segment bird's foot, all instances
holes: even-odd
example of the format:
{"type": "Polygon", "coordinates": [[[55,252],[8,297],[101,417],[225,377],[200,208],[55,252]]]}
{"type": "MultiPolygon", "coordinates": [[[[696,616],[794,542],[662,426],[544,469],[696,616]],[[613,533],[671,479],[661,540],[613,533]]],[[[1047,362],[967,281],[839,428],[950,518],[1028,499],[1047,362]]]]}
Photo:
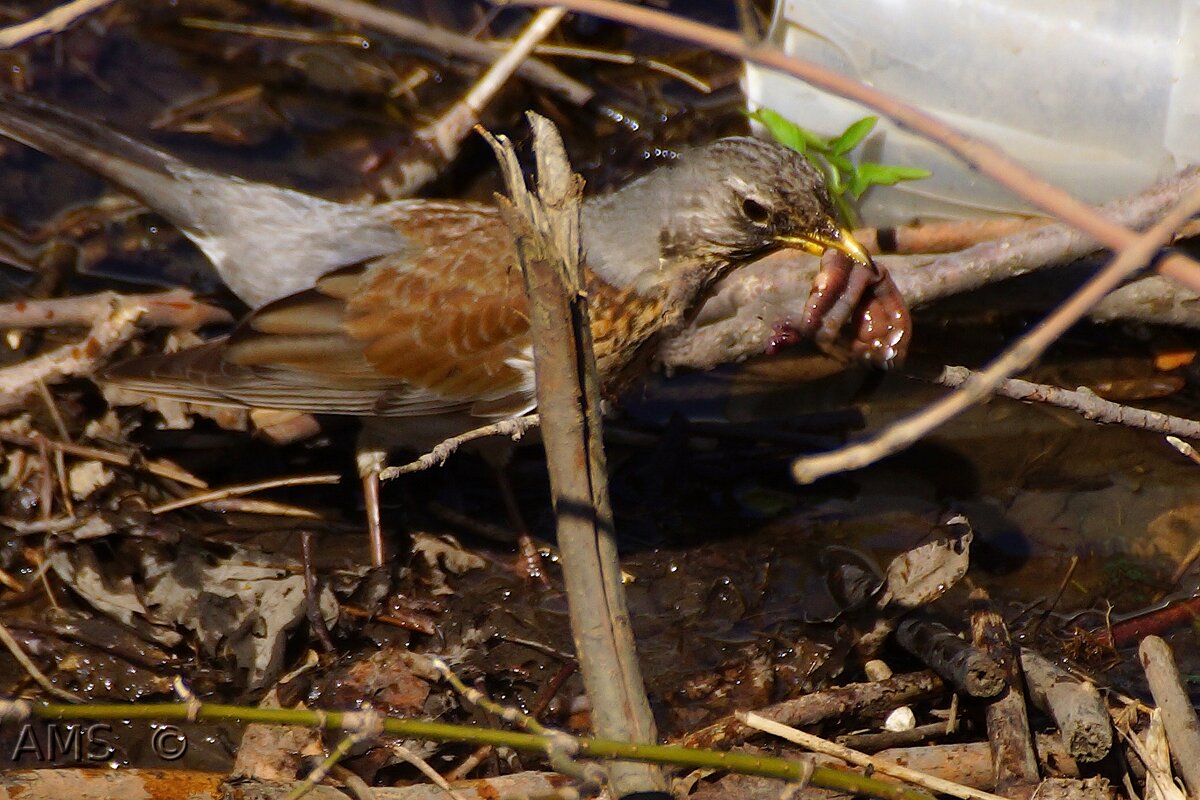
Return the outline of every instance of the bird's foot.
{"type": "Polygon", "coordinates": [[[544,558],[538,545],[529,534],[524,533],[519,536],[517,546],[518,551],[515,561],[515,572],[530,586],[547,589],[552,587],[552,583],[546,569],[544,558]]]}
{"type": "Polygon", "coordinates": [[[814,278],[802,320],[798,324],[786,323],[776,326],[776,334],[768,343],[768,353],[780,349],[798,337],[812,339],[824,352],[867,362],[881,369],[888,369],[904,361],[911,336],[911,319],[906,303],[886,270],[873,264],[856,261],[842,252],[830,249],[823,256],[820,269],[814,278]],[[854,337],[847,346],[840,334],[847,325],[852,325],[854,337]]]}

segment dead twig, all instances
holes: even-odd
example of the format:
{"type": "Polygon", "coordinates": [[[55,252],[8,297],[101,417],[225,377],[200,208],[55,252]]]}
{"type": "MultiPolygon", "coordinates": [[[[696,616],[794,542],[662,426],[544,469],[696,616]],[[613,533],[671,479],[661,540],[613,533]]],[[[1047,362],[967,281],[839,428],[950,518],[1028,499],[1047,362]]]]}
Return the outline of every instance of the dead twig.
{"type": "Polygon", "coordinates": [[[626,53],[608,51],[576,46],[558,45],[539,43],[533,51],[539,55],[559,56],[641,67],[647,70],[659,72],[683,83],[704,94],[709,94],[713,91],[711,85],[702,79],[681,69],[657,60],[626,53]]]}
{"type": "Polygon", "coordinates": [[[1023,647],[1020,652],[1020,661],[1025,678],[1029,697],[1036,707],[1048,714],[1054,719],[1067,750],[1075,760],[1083,762],[1096,762],[1107,756],[1112,744],[1112,728],[1110,715],[1095,685],[1089,681],[1081,681],[1036,652],[1023,647]]]}
{"type": "Polygon", "coordinates": [[[1019,659],[1003,619],[993,606],[985,589],[975,589],[970,594],[972,641],[999,665],[1005,691],[988,705],[986,712],[987,733],[993,757],[993,789],[1010,797],[1028,798],[1034,793],[1040,780],[1039,769],[1025,703],[1019,659]]]}
{"type": "Polygon", "coordinates": [[[305,588],[305,603],[306,615],[311,631],[324,653],[336,653],[336,648],[319,606],[319,596],[320,590],[314,565],[312,541],[316,534],[310,530],[302,530],[301,535],[302,563],[305,588]]]}
{"type": "Polygon", "coordinates": [[[0,29],[0,49],[10,49],[38,36],[49,34],[58,34],[84,16],[111,4],[115,0],[74,0],[61,6],[56,7],[37,17],[28,21],[0,29]]]}
{"type": "Polygon", "coordinates": [[[412,150],[413,156],[396,165],[397,179],[389,179],[387,191],[390,196],[410,196],[437,177],[441,168],[456,157],[462,142],[479,121],[480,113],[529,57],[535,45],[551,32],[566,13],[560,9],[546,9],[537,13],[518,38],[512,42],[502,56],[495,60],[464,96],[449,107],[433,122],[416,132],[416,138],[426,145],[412,150]]]}
{"type": "Polygon", "coordinates": [[[0,517],[0,525],[9,529],[9,533],[17,536],[32,535],[44,533],[59,533],[71,530],[81,525],[81,520],[74,516],[60,516],[31,522],[9,517],[0,517]]]}
{"type": "MultiPolygon", "coordinates": [[[[945,692],[946,685],[932,670],[898,675],[879,681],[849,684],[818,691],[759,710],[759,715],[786,725],[799,726],[815,725],[827,720],[879,716],[902,704],[914,702],[945,692]]],[[[743,724],[734,716],[728,716],[685,736],[678,744],[688,747],[728,749],[744,741],[755,731],[743,724]]]]}
{"type": "Polygon", "coordinates": [[[464,800],[463,796],[454,791],[447,780],[442,777],[428,762],[410,749],[398,742],[392,742],[389,747],[390,751],[403,761],[413,766],[420,772],[435,786],[440,789],[452,800],[464,800]]]}
{"type": "Polygon", "coordinates": [[[418,137],[433,144],[438,154],[448,162],[457,154],[460,143],[479,121],[480,113],[521,65],[526,61],[537,44],[554,29],[567,13],[563,8],[540,10],[503,55],[494,62],[464,96],[440,116],[438,120],[417,133],[418,137]]]}
{"type": "Polygon", "coordinates": [[[463,434],[446,439],[417,459],[404,465],[389,467],[380,472],[380,480],[385,481],[393,479],[405,474],[423,471],[440,465],[464,444],[477,439],[493,436],[507,436],[517,441],[529,430],[539,425],[540,421],[538,414],[530,414],[525,416],[501,421],[474,429],[463,434]]]}
{"type": "Polygon", "coordinates": [[[915,614],[904,619],[896,628],[895,637],[900,645],[968,695],[979,698],[995,697],[1004,687],[1004,678],[999,664],[986,653],[963,639],[944,625],[915,614]]]}
{"type": "Polygon", "coordinates": [[[1162,721],[1175,765],[1191,797],[1200,796],[1200,720],[1185,688],[1170,648],[1159,636],[1147,636],[1139,647],[1139,658],[1146,674],[1152,695],[1162,715],[1162,721]]]}
{"type": "Polygon", "coordinates": [[[53,384],[67,378],[92,374],[101,359],[131,339],[136,332],[138,321],[146,310],[139,302],[118,302],[109,303],[106,313],[96,318],[88,334],[81,342],[64,345],[48,353],[0,370],[0,412],[20,407],[29,396],[36,391],[37,381],[53,384]]]}
{"type": "MultiPolygon", "coordinates": [[[[1142,738],[1131,730],[1123,735],[1130,747],[1142,762],[1145,768],[1144,797],[1148,800],[1187,800],[1184,791],[1173,778],[1171,766],[1172,762],[1170,750],[1162,719],[1162,715],[1160,709],[1150,709],[1149,714],[1150,720],[1142,738]]],[[[1131,796],[1136,796],[1126,777],[1126,786],[1131,796]]]]}
{"type": "Polygon", "coordinates": [[[432,635],[438,631],[433,620],[427,616],[413,613],[406,617],[400,617],[393,614],[375,614],[363,609],[342,604],[340,610],[350,616],[365,619],[411,631],[432,635]]]}
{"type": "Polygon", "coordinates": [[[1140,641],[1149,635],[1163,633],[1174,628],[1192,624],[1200,615],[1200,597],[1190,597],[1172,601],[1148,611],[1133,616],[1112,624],[1105,629],[1095,631],[1098,643],[1103,646],[1118,648],[1124,647],[1140,641]]]}
{"type": "Polygon", "coordinates": [[[179,24],[184,27],[249,36],[257,38],[291,41],[313,44],[341,44],[361,50],[368,49],[371,45],[370,40],[363,36],[355,33],[331,31],[319,31],[265,24],[247,24],[214,19],[191,17],[183,17],[178,20],[179,24]]]}
{"type": "Polygon", "coordinates": [[[340,475],[330,473],[290,477],[225,487],[192,495],[152,507],[150,513],[156,515],[192,506],[233,497],[238,497],[270,489],[293,486],[339,483],[340,475]]]}
{"type": "MultiPolygon", "coordinates": [[[[1099,242],[1069,224],[1044,221],[1039,225],[979,244],[908,270],[901,268],[892,270],[893,277],[909,304],[920,305],[1050,266],[1069,263],[1103,249],[1099,242]]],[[[1200,185],[1200,167],[1188,167],[1134,195],[1095,207],[1095,212],[1127,228],[1143,231],[1200,185]]]]}
{"type": "Polygon", "coordinates": [[[115,306],[137,305],[144,310],[139,322],[148,325],[191,329],[210,324],[233,322],[233,316],[226,310],[198,301],[190,291],[179,288],[154,294],[138,295],[122,295],[111,291],[88,295],[36,300],[24,300],[0,304],[0,328],[36,328],[93,325],[98,317],[109,314],[115,306]]]}
{"type": "MultiPolygon", "coordinates": [[[[1017,400],[1042,403],[1069,409],[1092,421],[1113,424],[1181,437],[1200,438],[1200,421],[1132,407],[1105,400],[1086,387],[1073,390],[1012,378],[1001,381],[995,388],[994,394],[1017,400]]],[[[958,366],[947,366],[935,380],[938,384],[953,388],[959,387],[969,381],[973,374],[971,370],[958,366]]]]}
{"type": "Polygon", "coordinates": [[[70,442],[49,439],[39,434],[25,435],[0,430],[0,441],[23,447],[37,448],[39,440],[44,440],[49,447],[57,451],[79,458],[98,461],[120,467],[140,469],[157,476],[167,478],[194,488],[207,489],[208,484],[172,462],[164,460],[145,460],[119,453],[70,442]]]}
{"type": "Polygon", "coordinates": [[[322,515],[314,510],[298,506],[267,500],[239,498],[229,498],[225,499],[208,501],[202,504],[204,508],[221,513],[239,513],[290,517],[302,519],[323,519],[322,515]]]}
{"type": "Polygon", "coordinates": [[[83,702],[81,698],[54,685],[50,681],[32,661],[4,625],[0,623],[0,641],[31,678],[47,693],[71,703],[78,703],[83,702]]]}
{"type": "MultiPolygon", "coordinates": [[[[490,64],[502,56],[503,52],[498,45],[473,39],[420,21],[362,0],[290,0],[296,4],[315,9],[429,48],[483,64],[490,64]]],[[[594,97],[593,90],[543,62],[531,60],[521,65],[517,72],[528,80],[565,97],[574,105],[584,105],[594,97]]]]}

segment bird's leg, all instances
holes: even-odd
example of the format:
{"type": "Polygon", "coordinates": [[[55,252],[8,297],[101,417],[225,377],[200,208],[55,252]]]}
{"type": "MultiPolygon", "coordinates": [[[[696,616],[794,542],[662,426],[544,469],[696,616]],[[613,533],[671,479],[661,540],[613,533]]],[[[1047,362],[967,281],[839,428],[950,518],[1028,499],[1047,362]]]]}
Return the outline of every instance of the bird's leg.
{"type": "Polygon", "coordinates": [[[386,465],[387,451],[383,450],[361,447],[356,450],[356,466],[363,488],[371,561],[372,567],[381,567],[385,562],[385,550],[382,530],[380,500],[380,473],[386,465]]]}
{"type": "Polygon", "coordinates": [[[490,463],[511,523],[517,534],[517,570],[529,580],[548,587],[550,584],[540,552],[525,522],[516,499],[516,495],[505,466],[490,463]]]}
{"type": "Polygon", "coordinates": [[[904,360],[911,337],[911,319],[907,306],[887,271],[871,262],[859,261],[832,247],[823,255],[820,269],[814,278],[802,321],[794,325],[789,321],[779,326],[768,347],[771,352],[790,342],[793,335],[814,340],[821,349],[831,354],[864,360],[880,368],[887,369],[904,360]],[[848,346],[839,341],[839,335],[847,324],[854,324],[854,338],[848,346]]]}

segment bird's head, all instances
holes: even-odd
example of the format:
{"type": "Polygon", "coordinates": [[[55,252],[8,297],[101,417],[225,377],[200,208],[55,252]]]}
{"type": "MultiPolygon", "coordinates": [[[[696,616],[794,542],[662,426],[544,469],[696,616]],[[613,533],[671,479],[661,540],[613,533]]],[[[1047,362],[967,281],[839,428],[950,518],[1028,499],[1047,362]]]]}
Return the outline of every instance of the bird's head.
{"type": "Polygon", "coordinates": [[[722,263],[738,263],[780,248],[797,248],[818,256],[831,248],[845,252],[850,258],[866,263],[868,259],[861,246],[837,223],[823,175],[802,155],[779,144],[748,137],[728,137],[684,154],[668,174],[668,184],[676,200],[669,208],[660,238],[664,258],[699,257],[722,263]]]}
{"type": "Polygon", "coordinates": [[[819,255],[832,248],[843,252],[856,261],[870,263],[863,249],[837,221],[822,174],[800,154],[782,145],[748,137],[730,137],[681,153],[676,159],[611,195],[593,199],[585,206],[582,230],[588,265],[615,286],[632,286],[647,294],[667,291],[684,298],[701,293],[729,269],[777,249],[792,248],[819,255]]]}

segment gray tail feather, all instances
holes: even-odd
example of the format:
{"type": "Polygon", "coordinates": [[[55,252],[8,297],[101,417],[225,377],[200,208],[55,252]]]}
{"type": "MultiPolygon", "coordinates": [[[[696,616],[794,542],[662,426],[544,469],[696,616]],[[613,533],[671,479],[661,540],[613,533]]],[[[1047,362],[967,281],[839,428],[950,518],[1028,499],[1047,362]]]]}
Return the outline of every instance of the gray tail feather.
{"type": "Polygon", "coordinates": [[[192,209],[181,196],[178,176],[184,171],[198,174],[202,172],[168,154],[116,131],[100,122],[80,116],[38,99],[9,91],[0,91],[0,134],[57,158],[75,163],[100,175],[131,194],[184,229],[192,227],[192,209]]]}
{"type": "Polygon", "coordinates": [[[243,180],[200,169],[96,122],[28,96],[0,90],[0,134],[98,173],[168,219],[204,251],[228,286],[246,302],[254,307],[310,286],[319,276],[338,267],[402,249],[409,243],[391,221],[392,207],[337,203],[283,187],[243,180]]]}

